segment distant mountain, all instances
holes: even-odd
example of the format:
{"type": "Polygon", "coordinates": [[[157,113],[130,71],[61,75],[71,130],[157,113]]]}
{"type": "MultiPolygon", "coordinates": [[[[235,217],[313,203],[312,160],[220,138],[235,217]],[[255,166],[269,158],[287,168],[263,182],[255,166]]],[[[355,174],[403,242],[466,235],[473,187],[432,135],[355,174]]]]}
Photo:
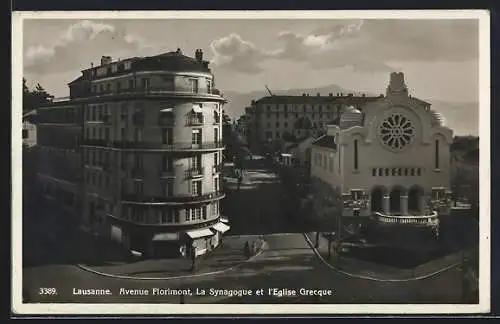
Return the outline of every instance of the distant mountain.
{"type": "MultiPolygon", "coordinates": [[[[450,102],[420,98],[431,103],[433,108],[442,114],[445,118],[446,124],[454,130],[457,135],[478,135],[479,107],[478,103],[460,103],[450,102]]],[[[223,91],[224,97],[229,101],[225,108],[227,115],[233,119],[243,115],[245,107],[250,106],[252,100],[256,100],[269,95],[265,88],[261,91],[255,91],[246,93],[242,93],[231,91],[223,91]]],[[[337,85],[323,86],[325,87],[282,90],[270,90],[276,95],[300,95],[307,93],[314,97],[318,93],[325,96],[332,92],[335,96],[338,93],[359,95],[364,94],[368,96],[373,96],[380,95],[366,92],[355,91],[343,88],[337,85]]]]}

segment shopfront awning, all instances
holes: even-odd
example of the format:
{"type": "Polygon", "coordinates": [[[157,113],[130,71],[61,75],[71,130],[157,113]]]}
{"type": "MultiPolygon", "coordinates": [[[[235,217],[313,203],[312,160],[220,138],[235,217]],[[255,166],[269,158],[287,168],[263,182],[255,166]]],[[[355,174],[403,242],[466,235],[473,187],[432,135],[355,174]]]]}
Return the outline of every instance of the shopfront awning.
{"type": "Polygon", "coordinates": [[[212,228],[222,233],[223,233],[227,232],[230,228],[231,227],[221,222],[217,223],[212,227],[212,228]]]}
{"type": "Polygon", "coordinates": [[[224,223],[228,223],[230,221],[226,218],[222,217],[220,218],[220,222],[224,223]]]}
{"type": "Polygon", "coordinates": [[[177,233],[158,233],[154,235],[152,240],[155,241],[177,241],[179,238],[179,234],[177,233]]]}
{"type": "Polygon", "coordinates": [[[190,238],[195,239],[214,235],[214,233],[211,229],[207,228],[202,229],[189,231],[186,232],[186,233],[190,238]]]}
{"type": "Polygon", "coordinates": [[[163,113],[169,113],[173,112],[173,108],[163,108],[165,109],[161,109],[160,112],[163,113]]]}

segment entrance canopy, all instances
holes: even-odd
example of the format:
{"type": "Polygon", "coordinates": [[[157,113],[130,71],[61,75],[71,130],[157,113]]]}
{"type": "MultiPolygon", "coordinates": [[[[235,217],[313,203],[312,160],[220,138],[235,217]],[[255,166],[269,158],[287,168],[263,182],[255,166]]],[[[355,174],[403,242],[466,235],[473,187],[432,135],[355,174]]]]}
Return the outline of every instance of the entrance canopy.
{"type": "Polygon", "coordinates": [[[214,235],[214,231],[213,233],[212,230],[208,228],[205,228],[203,229],[188,231],[186,233],[191,239],[195,239],[214,235]]]}
{"type": "Polygon", "coordinates": [[[223,233],[227,232],[230,228],[231,227],[221,222],[217,223],[212,227],[212,228],[222,233],[223,233]]]}

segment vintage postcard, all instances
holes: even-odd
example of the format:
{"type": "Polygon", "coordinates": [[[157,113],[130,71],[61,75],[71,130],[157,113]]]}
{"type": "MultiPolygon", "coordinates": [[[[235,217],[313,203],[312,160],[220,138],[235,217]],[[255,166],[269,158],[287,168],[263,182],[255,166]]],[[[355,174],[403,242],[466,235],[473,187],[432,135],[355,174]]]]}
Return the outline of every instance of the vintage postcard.
{"type": "Polygon", "coordinates": [[[12,154],[13,212],[12,309],[15,314],[308,314],[360,314],[473,313],[488,312],[490,305],[490,83],[490,27],[488,11],[419,11],[212,12],[13,12],[13,61],[12,154]]]}

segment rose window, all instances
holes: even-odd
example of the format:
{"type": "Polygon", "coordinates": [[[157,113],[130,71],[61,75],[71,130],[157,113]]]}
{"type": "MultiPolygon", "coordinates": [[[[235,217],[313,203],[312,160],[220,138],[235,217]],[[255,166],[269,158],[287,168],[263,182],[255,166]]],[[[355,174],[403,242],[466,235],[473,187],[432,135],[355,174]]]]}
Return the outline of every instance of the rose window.
{"type": "Polygon", "coordinates": [[[395,113],[385,118],[379,125],[378,133],[380,138],[383,145],[393,150],[399,151],[402,150],[409,145],[412,141],[415,135],[415,128],[411,121],[406,117],[399,113],[395,113]]]}

